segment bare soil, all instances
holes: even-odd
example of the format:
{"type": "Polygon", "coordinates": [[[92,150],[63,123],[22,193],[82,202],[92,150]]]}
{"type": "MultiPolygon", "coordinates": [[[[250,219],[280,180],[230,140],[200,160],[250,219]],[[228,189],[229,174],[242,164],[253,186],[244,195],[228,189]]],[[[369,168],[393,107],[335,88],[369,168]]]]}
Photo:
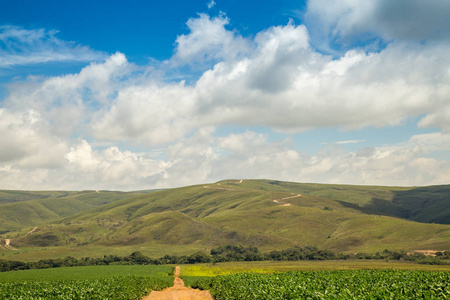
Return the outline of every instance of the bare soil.
{"type": "Polygon", "coordinates": [[[166,289],[162,291],[153,291],[147,296],[141,300],[214,300],[209,292],[210,291],[204,291],[196,289],[189,288],[184,286],[183,280],[179,278],[180,269],[177,265],[175,275],[174,286],[166,289]]]}
{"type": "Polygon", "coordinates": [[[11,244],[11,240],[9,239],[5,239],[5,243],[4,248],[5,248],[9,250],[18,250],[10,245],[11,244]]]}
{"type": "Polygon", "coordinates": [[[445,252],[445,250],[414,250],[410,253],[407,254],[412,254],[417,253],[424,254],[426,256],[436,256],[436,253],[439,252],[445,252]]]}
{"type": "Polygon", "coordinates": [[[33,229],[26,233],[26,236],[32,233],[38,229],[38,227],[34,227],[33,229]]]}
{"type": "Polygon", "coordinates": [[[285,203],[284,200],[290,199],[298,197],[299,197],[303,196],[301,194],[297,194],[297,195],[286,197],[274,200],[273,201],[274,203],[281,204],[279,205],[284,207],[288,206],[292,206],[291,205],[290,203],[285,203]]]}

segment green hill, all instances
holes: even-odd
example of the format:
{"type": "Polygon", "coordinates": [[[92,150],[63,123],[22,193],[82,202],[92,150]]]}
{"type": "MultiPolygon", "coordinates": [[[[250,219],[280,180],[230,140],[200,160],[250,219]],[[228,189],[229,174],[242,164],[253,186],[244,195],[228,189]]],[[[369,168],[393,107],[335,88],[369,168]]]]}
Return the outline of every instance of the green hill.
{"type": "MultiPolygon", "coordinates": [[[[29,222],[29,226],[3,234],[2,239],[10,239],[15,251],[0,249],[1,255],[32,260],[47,257],[50,253],[57,258],[69,255],[78,257],[111,254],[128,254],[136,250],[150,256],[161,256],[165,254],[186,254],[227,244],[239,244],[257,247],[266,251],[297,246],[315,246],[336,251],[353,252],[373,252],[385,250],[414,250],[421,249],[450,250],[450,227],[449,186],[420,187],[416,188],[309,184],[263,180],[227,180],[212,184],[191,186],[142,194],[125,194],[126,198],[120,199],[111,196],[93,201],[98,204],[105,199],[114,199],[103,205],[84,210],[75,199],[85,203],[94,193],[67,199],[56,208],[46,207],[52,214],[37,220],[49,220],[46,224],[29,222]]],[[[42,205],[43,199],[19,202],[14,204],[30,202],[42,205]]],[[[0,218],[4,216],[4,208],[0,205],[0,218]]]]}
{"type": "Polygon", "coordinates": [[[0,233],[4,233],[26,227],[33,226],[54,221],[83,211],[128,197],[133,196],[135,193],[100,191],[62,192],[58,191],[40,192],[12,191],[0,191],[0,233]]]}

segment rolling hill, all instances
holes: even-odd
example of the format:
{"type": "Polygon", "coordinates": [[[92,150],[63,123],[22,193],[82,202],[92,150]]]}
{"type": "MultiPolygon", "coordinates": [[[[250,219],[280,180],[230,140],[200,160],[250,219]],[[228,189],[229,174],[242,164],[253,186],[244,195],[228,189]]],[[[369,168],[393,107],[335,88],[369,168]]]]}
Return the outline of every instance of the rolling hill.
{"type": "Polygon", "coordinates": [[[134,195],[135,193],[100,191],[65,192],[57,191],[34,192],[1,190],[0,193],[0,233],[5,233],[13,230],[17,230],[27,226],[33,226],[57,220],[91,208],[99,206],[134,195]]]}
{"type": "Polygon", "coordinates": [[[14,259],[34,260],[51,256],[58,257],[70,255],[77,257],[110,254],[127,254],[138,250],[149,256],[161,256],[165,254],[189,254],[193,252],[227,244],[239,244],[257,247],[265,251],[288,248],[294,246],[315,246],[336,251],[351,252],[373,252],[385,250],[412,250],[423,249],[450,250],[450,186],[412,187],[389,187],[310,184],[264,180],[226,180],[214,184],[198,185],[146,193],[121,193],[109,192],[99,198],[88,200],[100,193],[69,194],[56,203],[55,197],[45,206],[42,198],[0,205],[0,224],[12,224],[1,237],[4,242],[7,238],[16,250],[0,249],[5,258],[14,254],[14,259]],[[19,205],[23,203],[46,207],[49,214],[41,214],[35,219],[16,221],[12,216],[18,217],[23,210],[19,205]]]}

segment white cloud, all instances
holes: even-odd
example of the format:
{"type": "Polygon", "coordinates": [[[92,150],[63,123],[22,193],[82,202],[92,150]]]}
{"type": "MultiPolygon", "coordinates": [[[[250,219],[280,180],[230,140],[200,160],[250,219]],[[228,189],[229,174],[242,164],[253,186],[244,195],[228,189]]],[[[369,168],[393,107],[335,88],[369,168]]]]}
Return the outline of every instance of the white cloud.
{"type": "Polygon", "coordinates": [[[194,128],[199,125],[196,115],[195,100],[192,88],[176,84],[170,84],[161,86],[155,83],[151,83],[147,85],[127,87],[120,91],[116,99],[107,111],[102,111],[95,115],[92,125],[92,131],[95,137],[104,140],[138,140],[145,144],[155,145],[159,145],[177,140],[187,134],[194,128]]]}
{"type": "Polygon", "coordinates": [[[42,167],[24,168],[15,162],[0,163],[0,179],[3,188],[11,188],[48,189],[57,187],[61,189],[116,189],[133,190],[152,188],[170,187],[211,182],[227,178],[260,178],[307,182],[395,185],[418,185],[447,184],[450,177],[450,162],[428,157],[434,152],[448,149],[449,135],[429,134],[414,136],[407,142],[383,147],[367,148],[349,152],[337,145],[328,145],[317,153],[310,155],[293,148],[289,141],[270,141],[267,135],[250,131],[229,134],[222,137],[215,136],[214,128],[207,128],[198,131],[189,137],[183,138],[165,149],[166,156],[151,158],[151,153],[138,153],[113,146],[102,150],[95,150],[86,140],[80,140],[64,153],[57,153],[61,157],[65,157],[65,163],[53,169],[42,167]]]}
{"type": "Polygon", "coordinates": [[[30,30],[15,26],[5,25],[7,26],[0,26],[0,42],[4,45],[0,49],[0,68],[8,68],[33,64],[68,61],[89,61],[98,60],[104,57],[104,54],[93,50],[86,46],[79,45],[74,43],[61,40],[56,37],[57,31],[47,31],[44,29],[32,29],[30,30]]]}
{"type": "Polygon", "coordinates": [[[408,117],[424,115],[421,126],[438,126],[444,130],[450,126],[445,114],[450,106],[450,58],[446,44],[421,45],[394,43],[379,53],[366,53],[353,49],[337,60],[316,52],[309,45],[309,38],[307,28],[290,23],[285,26],[272,27],[257,34],[254,39],[245,39],[224,28],[228,20],[223,17],[211,19],[205,14],[191,20],[191,34],[177,38],[186,42],[186,48],[180,46],[173,59],[184,57],[187,61],[201,53],[206,53],[221,61],[203,73],[193,85],[186,85],[184,81],[167,83],[159,80],[129,64],[122,53],[112,55],[102,63],[93,63],[83,69],[80,73],[42,79],[30,79],[29,83],[12,85],[5,104],[18,110],[22,107],[32,108],[53,124],[52,130],[59,135],[83,134],[91,135],[101,141],[126,141],[154,146],[173,142],[204,126],[220,126],[226,124],[236,124],[244,126],[263,126],[286,132],[297,132],[314,128],[336,126],[347,129],[375,126],[399,125],[408,117]],[[250,45],[243,56],[233,54],[227,55],[229,49],[241,44],[250,45]],[[218,39],[210,32],[219,32],[222,38],[218,39]],[[196,45],[192,51],[187,48],[188,43],[196,45]]]}
{"type": "Polygon", "coordinates": [[[316,45],[327,50],[327,43],[337,42],[346,45],[361,41],[367,41],[374,38],[381,38],[388,41],[393,40],[404,40],[415,41],[434,40],[438,41],[449,38],[450,24],[450,2],[443,0],[432,0],[428,1],[414,0],[369,0],[363,1],[345,0],[341,1],[325,0],[309,0],[304,18],[305,22],[312,33],[316,45]]]}
{"type": "Polygon", "coordinates": [[[95,156],[90,145],[85,141],[83,139],[79,145],[75,147],[71,147],[70,152],[65,155],[66,159],[72,164],[76,166],[82,172],[90,172],[95,171],[100,161],[95,156]]]}
{"type": "Polygon", "coordinates": [[[81,130],[87,120],[90,120],[93,107],[102,107],[103,104],[109,102],[117,90],[121,87],[124,76],[128,76],[133,69],[128,63],[124,55],[120,53],[115,53],[101,63],[92,63],[84,68],[77,74],[71,74],[46,78],[44,77],[29,77],[28,81],[15,83],[9,86],[9,94],[3,104],[15,111],[20,111],[24,109],[32,109],[40,114],[42,118],[53,124],[52,129],[53,133],[64,136],[68,136],[81,130]]]}
{"type": "Polygon", "coordinates": [[[208,10],[209,9],[210,9],[216,5],[216,2],[213,0],[211,0],[211,1],[207,3],[208,10]]]}
{"type": "Polygon", "coordinates": [[[208,62],[216,62],[223,59],[229,60],[241,57],[249,51],[249,45],[247,40],[243,38],[237,33],[233,31],[226,30],[225,26],[229,24],[229,19],[224,16],[215,17],[211,19],[207,14],[200,14],[198,18],[191,18],[187,23],[190,33],[186,35],[181,35],[176,38],[176,51],[170,62],[176,64],[201,65],[208,62]]]}
{"type": "Polygon", "coordinates": [[[258,48],[271,50],[258,52],[244,60],[234,63],[224,62],[215,65],[214,69],[204,73],[197,83],[196,88],[199,92],[202,108],[205,116],[218,122],[268,126],[279,130],[298,131],[323,126],[339,126],[343,128],[358,128],[370,126],[398,125],[408,117],[420,114],[431,114],[442,111],[449,106],[448,98],[450,94],[450,58],[441,45],[427,46],[391,45],[381,52],[368,54],[352,51],[337,60],[318,54],[303,43],[289,47],[289,38],[278,51],[274,50],[280,37],[289,37],[285,32],[306,33],[302,28],[289,25],[273,31],[272,39],[263,40],[258,48]]]}
{"type": "Polygon", "coordinates": [[[23,168],[33,168],[37,167],[46,168],[54,168],[63,164],[62,159],[57,155],[65,152],[67,148],[66,143],[50,133],[49,125],[42,117],[39,113],[31,109],[23,112],[12,112],[6,109],[0,109],[0,161],[7,164],[13,162],[23,168]]]}
{"type": "Polygon", "coordinates": [[[445,151],[450,149],[450,134],[446,133],[436,132],[434,133],[414,135],[410,138],[410,143],[420,146],[426,153],[429,153],[437,151],[445,151]]]}
{"type": "Polygon", "coordinates": [[[450,106],[449,106],[444,103],[439,110],[436,106],[436,110],[430,113],[421,119],[418,124],[419,127],[432,128],[441,128],[444,132],[449,133],[450,131],[450,106]]]}
{"type": "Polygon", "coordinates": [[[337,144],[356,144],[364,141],[366,140],[346,140],[344,141],[339,141],[335,143],[337,144]]]}
{"type": "Polygon", "coordinates": [[[424,43],[394,42],[381,51],[372,53],[352,49],[336,59],[318,52],[311,47],[308,29],[302,25],[289,24],[269,28],[252,37],[244,38],[237,33],[226,29],[229,21],[225,16],[211,18],[205,14],[188,22],[190,33],[178,37],[176,52],[171,60],[161,64],[162,68],[178,67],[187,64],[201,64],[206,70],[192,83],[158,80],[160,69],[140,68],[128,62],[124,54],[116,53],[102,62],[92,63],[78,73],[52,77],[29,77],[27,81],[12,83],[0,109],[0,168],[1,188],[130,189],[176,186],[230,178],[273,178],[282,180],[341,183],[414,185],[448,183],[450,162],[433,154],[449,150],[450,108],[450,59],[447,42],[424,43]],[[216,136],[214,130],[224,125],[243,127],[257,126],[265,129],[292,133],[326,127],[352,129],[373,126],[401,125],[405,119],[423,115],[418,125],[424,127],[438,127],[443,133],[412,136],[409,141],[384,147],[363,148],[353,152],[346,151],[339,145],[361,142],[357,140],[341,141],[311,155],[292,147],[289,141],[271,142],[268,135],[247,131],[216,136]],[[154,146],[162,147],[156,156],[153,152],[154,146]],[[132,151],[136,147],[144,149],[140,152],[132,151]]]}

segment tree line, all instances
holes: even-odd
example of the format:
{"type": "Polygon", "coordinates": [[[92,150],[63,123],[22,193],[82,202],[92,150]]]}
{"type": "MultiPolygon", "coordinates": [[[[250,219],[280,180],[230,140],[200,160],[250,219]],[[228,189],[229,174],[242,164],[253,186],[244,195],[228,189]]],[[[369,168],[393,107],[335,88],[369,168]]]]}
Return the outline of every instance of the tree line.
{"type": "Polygon", "coordinates": [[[408,261],[426,264],[447,264],[450,257],[450,252],[437,252],[435,257],[428,257],[419,253],[410,254],[405,251],[392,251],[386,250],[372,254],[361,253],[351,254],[335,253],[329,250],[320,250],[316,247],[296,247],[283,250],[276,250],[266,253],[262,253],[255,247],[247,247],[239,245],[228,245],[211,249],[210,253],[204,252],[199,252],[189,255],[175,256],[177,255],[166,255],[157,259],[153,259],[144,255],[138,251],[134,252],[128,256],[106,255],[97,258],[89,257],[84,257],[79,259],[69,256],[62,258],[41,260],[34,262],[24,262],[18,261],[0,260],[0,272],[15,270],[37,269],[78,266],[113,265],[122,264],[135,265],[156,265],[179,264],[211,263],[224,262],[253,261],[289,261],[312,260],[345,260],[354,259],[377,260],[399,260],[408,261]]]}

